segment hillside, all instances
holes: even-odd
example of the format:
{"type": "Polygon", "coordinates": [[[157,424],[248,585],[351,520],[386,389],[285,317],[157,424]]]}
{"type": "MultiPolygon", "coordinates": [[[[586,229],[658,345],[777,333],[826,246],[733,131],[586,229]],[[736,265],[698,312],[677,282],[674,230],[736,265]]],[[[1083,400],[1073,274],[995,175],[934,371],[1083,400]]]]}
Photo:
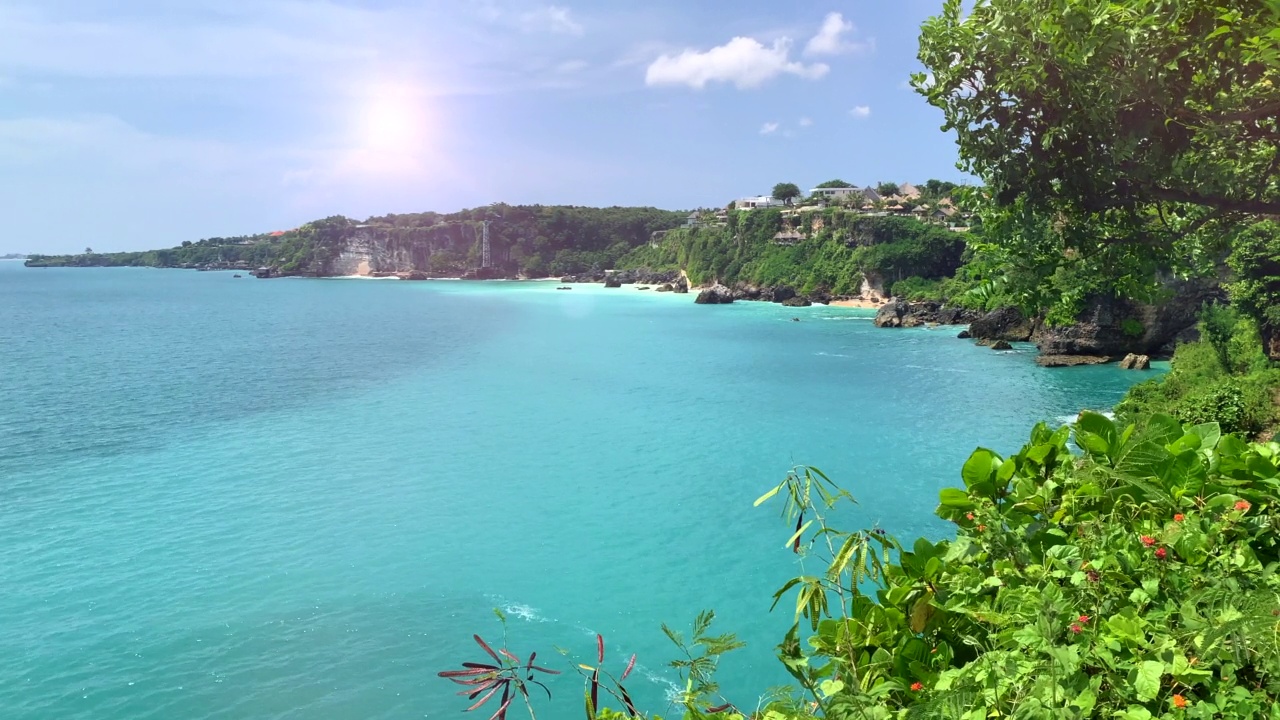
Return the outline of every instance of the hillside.
{"type": "Polygon", "coordinates": [[[674,228],[684,220],[686,213],[634,207],[510,206],[501,204],[447,214],[430,212],[372,217],[362,222],[340,216],[317,220],[287,232],[188,241],[169,249],[99,254],[87,249],[84,254],[55,256],[31,255],[26,264],[31,267],[80,267],[135,266],[175,268],[234,269],[274,268],[276,274],[323,276],[368,273],[423,273],[439,276],[458,276],[481,265],[482,224],[488,219],[494,276],[537,276],[604,270],[629,251],[649,241],[654,232],[674,228]]]}
{"type": "Polygon", "coordinates": [[[716,283],[767,286],[789,285],[801,293],[858,294],[866,277],[870,285],[891,293],[894,283],[941,279],[953,275],[962,262],[968,234],[907,217],[862,215],[836,206],[792,211],[769,209],[730,212],[724,221],[673,230],[652,243],[633,250],[619,260],[619,268],[684,269],[694,284],[716,283]]]}

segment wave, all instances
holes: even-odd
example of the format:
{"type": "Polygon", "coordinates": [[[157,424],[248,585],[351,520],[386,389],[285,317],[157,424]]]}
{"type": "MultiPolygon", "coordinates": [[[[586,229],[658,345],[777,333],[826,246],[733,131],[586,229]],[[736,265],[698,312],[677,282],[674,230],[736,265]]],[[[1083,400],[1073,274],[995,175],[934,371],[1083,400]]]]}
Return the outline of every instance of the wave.
{"type": "MultiPolygon", "coordinates": [[[[1074,425],[1079,414],[1074,415],[1064,415],[1053,417],[1054,422],[1059,425],[1074,425]]],[[[1086,408],[1080,412],[1088,411],[1095,412],[1104,416],[1111,420],[1115,420],[1115,413],[1110,410],[1091,410],[1086,408]]]]}
{"type": "Polygon", "coordinates": [[[823,351],[819,351],[815,353],[815,356],[840,357],[841,358],[852,358],[855,356],[843,354],[837,353],[830,353],[823,351]]]}
{"type": "MultiPolygon", "coordinates": [[[[584,635],[593,639],[598,635],[597,631],[582,625],[570,623],[563,623],[557,619],[545,617],[540,610],[526,604],[510,601],[498,596],[488,595],[485,599],[497,604],[500,610],[509,617],[532,623],[549,623],[569,625],[584,635]]],[[[671,703],[678,702],[683,690],[673,679],[645,666],[641,661],[636,663],[635,672],[650,682],[662,688],[664,699],[671,703]]],[[[629,655],[625,649],[619,648],[624,657],[629,655]]]]}

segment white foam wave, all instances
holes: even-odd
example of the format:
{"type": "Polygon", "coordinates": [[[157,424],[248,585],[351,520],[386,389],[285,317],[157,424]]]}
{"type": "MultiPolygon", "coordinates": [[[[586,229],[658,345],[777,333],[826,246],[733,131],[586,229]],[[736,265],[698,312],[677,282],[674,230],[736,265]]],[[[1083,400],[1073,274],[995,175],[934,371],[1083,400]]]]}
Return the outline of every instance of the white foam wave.
{"type": "MultiPolygon", "coordinates": [[[[1079,414],[1075,415],[1066,415],[1056,416],[1053,420],[1059,425],[1074,425],[1079,414]]],[[[1113,411],[1108,410],[1100,411],[1094,410],[1091,412],[1096,412],[1112,420],[1116,419],[1113,411]]]]}

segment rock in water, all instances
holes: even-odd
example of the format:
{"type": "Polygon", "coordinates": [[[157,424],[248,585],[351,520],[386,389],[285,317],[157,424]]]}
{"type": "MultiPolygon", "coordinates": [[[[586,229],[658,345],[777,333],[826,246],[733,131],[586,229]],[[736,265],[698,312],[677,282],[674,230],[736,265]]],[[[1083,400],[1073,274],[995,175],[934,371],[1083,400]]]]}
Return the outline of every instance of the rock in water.
{"type": "Polygon", "coordinates": [[[428,279],[428,275],[425,271],[419,270],[414,270],[402,276],[403,280],[423,281],[428,279]]]}
{"type": "Polygon", "coordinates": [[[1111,357],[1084,355],[1041,355],[1036,358],[1036,363],[1043,367],[1069,367],[1083,365],[1089,365],[1104,364],[1111,361],[1111,357]]]}
{"type": "Polygon", "coordinates": [[[1145,370],[1150,368],[1150,357],[1145,355],[1130,353],[1123,358],[1119,365],[1122,369],[1145,370]]]}
{"type": "Polygon", "coordinates": [[[717,284],[709,288],[704,290],[699,293],[695,301],[696,304],[730,304],[734,302],[734,294],[729,288],[721,284],[717,284]]]}
{"type": "Polygon", "coordinates": [[[902,327],[902,318],[907,309],[906,303],[896,300],[879,307],[873,323],[877,327],[887,327],[891,328],[902,327]]]}
{"type": "Polygon", "coordinates": [[[788,307],[810,307],[813,303],[806,298],[798,296],[793,296],[781,302],[782,305],[788,307]]]}
{"type": "Polygon", "coordinates": [[[610,277],[605,279],[604,284],[604,288],[620,288],[622,284],[620,280],[616,277],[610,277]]]}
{"type": "Polygon", "coordinates": [[[972,336],[968,330],[963,330],[958,333],[957,338],[960,339],[970,339],[972,336]]]}
{"type": "Polygon", "coordinates": [[[1021,311],[1012,307],[1005,307],[990,312],[983,316],[972,321],[969,330],[973,338],[994,340],[1015,341],[1026,341],[1030,339],[1033,331],[1032,323],[1024,317],[1021,311]]]}
{"type": "Polygon", "coordinates": [[[673,284],[667,283],[656,288],[656,292],[672,292],[674,289],[673,284]]]}
{"type": "Polygon", "coordinates": [[[1001,351],[1005,351],[1013,349],[1012,345],[1008,342],[1003,340],[996,341],[990,346],[992,350],[1001,351]]]}

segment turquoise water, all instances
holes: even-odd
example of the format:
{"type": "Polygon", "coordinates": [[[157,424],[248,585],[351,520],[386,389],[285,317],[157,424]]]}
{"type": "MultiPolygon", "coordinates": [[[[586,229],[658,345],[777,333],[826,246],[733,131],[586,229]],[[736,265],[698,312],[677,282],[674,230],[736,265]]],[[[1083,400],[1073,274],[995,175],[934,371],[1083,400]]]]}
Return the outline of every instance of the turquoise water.
{"type": "MultiPolygon", "coordinates": [[[[41,719],[368,718],[454,717],[466,706],[434,672],[480,656],[469,635],[502,636],[491,608],[507,609],[512,650],[565,668],[555,645],[591,657],[593,632],[605,634],[615,672],[633,651],[641,658],[633,693],[649,710],[662,711],[675,674],[664,666],[674,655],[658,624],[687,625],[701,608],[715,608],[720,629],[739,633],[750,646],[725,662],[722,681],[733,700],[750,707],[754,692],[785,679],[771,652],[792,618],[767,612],[774,588],[798,570],[774,508],[752,509],[751,502],[797,462],[818,465],[852,491],[862,504],[846,519],[910,537],[948,532],[932,515],[938,489],[958,482],[958,467],[976,445],[1016,450],[1034,422],[1112,405],[1138,375],[1103,366],[1050,371],[1034,367],[1030,348],[1001,354],[954,339],[955,329],[875,330],[866,311],[753,304],[696,307],[689,297],[589,287],[557,292],[554,284],[234,279],[231,274],[137,269],[37,270],[0,262],[0,717],[41,719]]],[[[545,717],[578,717],[580,679],[566,674],[545,717]]]]}

